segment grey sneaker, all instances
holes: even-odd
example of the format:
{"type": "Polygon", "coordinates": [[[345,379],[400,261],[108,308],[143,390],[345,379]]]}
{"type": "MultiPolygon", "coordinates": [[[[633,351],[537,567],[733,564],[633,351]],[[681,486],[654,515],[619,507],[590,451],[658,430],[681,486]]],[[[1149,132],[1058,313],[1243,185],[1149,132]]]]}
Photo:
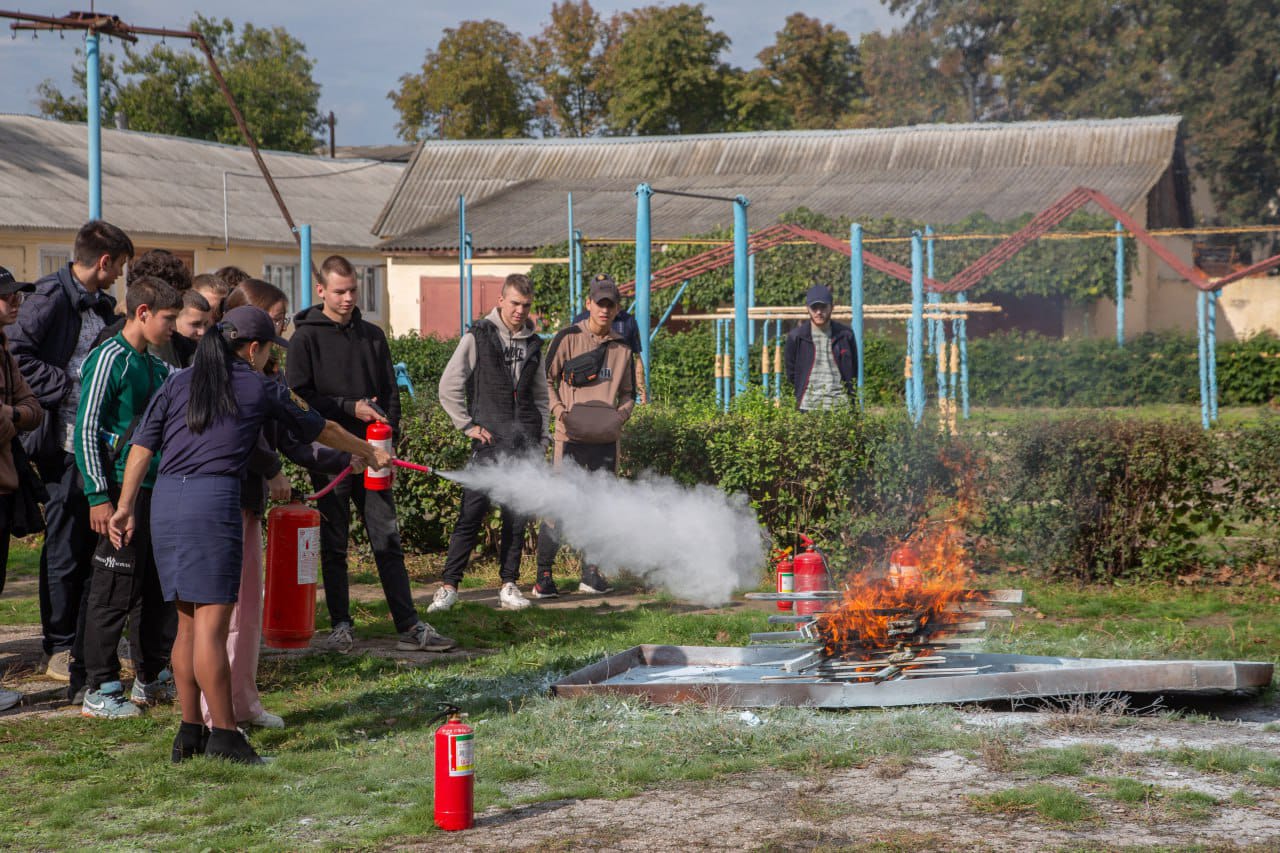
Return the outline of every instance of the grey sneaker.
{"type": "Polygon", "coordinates": [[[176,687],[172,673],[169,668],[165,668],[157,676],[155,680],[149,683],[144,682],[139,678],[135,678],[130,695],[130,701],[139,706],[145,706],[159,704],[169,704],[173,702],[176,696],[176,687]]]}
{"type": "Polygon", "coordinates": [[[447,586],[440,586],[433,595],[433,599],[427,609],[428,613],[440,612],[450,609],[457,603],[458,597],[457,591],[453,587],[447,586]]]}
{"type": "Polygon", "coordinates": [[[69,663],[70,659],[70,650],[63,650],[52,655],[49,659],[46,670],[46,676],[54,680],[65,683],[70,683],[69,663]]]}
{"type": "Polygon", "coordinates": [[[5,710],[13,707],[19,704],[24,696],[18,692],[5,689],[0,689],[0,710],[5,710]]]}
{"type": "Polygon", "coordinates": [[[578,591],[582,593],[597,594],[602,594],[610,592],[612,588],[605,577],[602,575],[596,567],[590,566],[583,574],[579,586],[578,591]]]}
{"type": "Polygon", "coordinates": [[[142,711],[135,705],[126,699],[122,683],[118,681],[104,683],[96,690],[89,690],[85,696],[81,712],[82,717],[116,719],[138,716],[142,711]]]}
{"type": "Polygon", "coordinates": [[[400,651],[428,651],[441,652],[446,651],[454,647],[456,643],[453,639],[443,636],[427,623],[419,621],[414,627],[401,635],[396,647],[400,651]]]}
{"type": "Polygon", "coordinates": [[[353,624],[346,622],[340,622],[333,625],[328,638],[323,642],[326,648],[343,653],[350,652],[354,644],[353,624]]]}
{"type": "Polygon", "coordinates": [[[512,610],[521,610],[530,606],[530,602],[523,594],[515,582],[508,582],[503,584],[500,591],[499,598],[501,609],[512,610]]]}

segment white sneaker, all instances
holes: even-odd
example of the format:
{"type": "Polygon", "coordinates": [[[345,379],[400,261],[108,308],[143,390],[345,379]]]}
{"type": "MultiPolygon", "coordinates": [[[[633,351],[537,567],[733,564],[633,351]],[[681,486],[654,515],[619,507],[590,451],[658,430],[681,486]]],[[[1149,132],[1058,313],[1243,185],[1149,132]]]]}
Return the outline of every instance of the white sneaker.
{"type": "Polygon", "coordinates": [[[457,602],[458,596],[455,588],[445,585],[437,589],[433,596],[433,599],[427,609],[428,613],[440,612],[451,609],[457,602]]]}
{"type": "Polygon", "coordinates": [[[501,588],[499,595],[500,607],[507,610],[519,610],[524,609],[530,606],[529,600],[525,598],[518,586],[512,582],[506,582],[501,588]]]}
{"type": "Polygon", "coordinates": [[[238,723],[240,727],[252,726],[269,729],[281,729],[285,728],[285,723],[281,717],[264,710],[256,716],[248,720],[238,723]]]}
{"type": "Polygon", "coordinates": [[[332,626],[329,636],[325,641],[325,647],[331,650],[347,653],[351,650],[354,644],[354,636],[352,623],[340,622],[332,626]]]}

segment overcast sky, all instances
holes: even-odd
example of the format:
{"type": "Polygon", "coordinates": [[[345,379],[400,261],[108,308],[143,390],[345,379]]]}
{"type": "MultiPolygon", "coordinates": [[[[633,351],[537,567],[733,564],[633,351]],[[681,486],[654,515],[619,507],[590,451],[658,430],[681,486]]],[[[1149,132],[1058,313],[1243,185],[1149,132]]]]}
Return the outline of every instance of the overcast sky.
{"type": "MultiPolygon", "coordinates": [[[[437,45],[443,30],[465,19],[493,18],[525,37],[540,30],[548,20],[552,0],[473,0],[467,3],[446,3],[417,0],[368,0],[362,3],[322,0],[282,3],[242,0],[196,3],[185,0],[98,0],[97,8],[138,26],[185,28],[195,13],[232,19],[238,30],[246,20],[262,27],[282,26],[303,42],[315,63],[314,76],[321,86],[321,110],[336,113],[338,145],[394,143],[396,114],[386,96],[403,73],[419,70],[425,51],[437,45]]],[[[770,43],[790,12],[800,11],[846,30],[855,39],[864,31],[892,28],[896,19],[876,0],[803,0],[794,5],[763,0],[708,0],[704,4],[715,25],[733,40],[727,59],[739,67],[755,66],[754,54],[770,43]]],[[[53,79],[65,92],[70,86],[74,50],[83,37],[69,32],[63,40],[47,32],[34,41],[28,33],[13,39],[0,35],[0,113],[35,114],[36,86],[45,79],[53,79]]],[[[29,0],[4,4],[33,14],[64,15],[70,7],[87,8],[90,2],[69,3],[65,0],[29,0]]],[[[650,0],[622,4],[602,1],[592,4],[603,15],[648,4],[650,0]]],[[[106,52],[119,51],[117,43],[104,43],[106,52]]]]}

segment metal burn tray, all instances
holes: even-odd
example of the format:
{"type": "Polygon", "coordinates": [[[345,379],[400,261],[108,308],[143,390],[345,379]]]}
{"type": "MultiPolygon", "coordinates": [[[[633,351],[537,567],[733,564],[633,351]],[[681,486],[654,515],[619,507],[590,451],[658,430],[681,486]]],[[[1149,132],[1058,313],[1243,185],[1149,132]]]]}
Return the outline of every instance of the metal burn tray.
{"type": "Polygon", "coordinates": [[[574,672],[552,685],[553,694],[560,697],[605,694],[642,696],[660,703],[693,702],[740,707],[795,706],[825,708],[882,707],[975,702],[1119,693],[1206,696],[1257,690],[1272,683],[1272,663],[1229,661],[1083,659],[944,651],[947,667],[983,667],[977,674],[945,675],[870,683],[829,682],[814,676],[762,681],[763,676],[780,676],[783,662],[793,660],[805,647],[716,647],[639,645],[574,672]]]}

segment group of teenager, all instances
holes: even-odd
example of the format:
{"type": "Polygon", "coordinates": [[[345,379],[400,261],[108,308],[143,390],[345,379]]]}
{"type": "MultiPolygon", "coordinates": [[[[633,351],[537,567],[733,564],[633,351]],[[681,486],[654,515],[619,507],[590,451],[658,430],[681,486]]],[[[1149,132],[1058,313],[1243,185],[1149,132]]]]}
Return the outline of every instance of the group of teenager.
{"type": "MultiPolygon", "coordinates": [[[[263,709],[256,686],[263,590],[262,518],[268,501],[291,497],[284,458],[305,468],[321,497],[321,570],[330,624],[328,647],[348,652],[356,641],[348,591],[347,554],[352,503],[364,522],[401,651],[445,652],[456,644],[420,618],[411,593],[391,490],[365,490],[362,476],[332,482],[345,469],[386,468],[392,457],[360,437],[374,420],[400,431],[399,390],[385,333],[359,315],[357,270],[342,256],[327,257],[318,271],[317,304],[295,315],[292,338],[287,294],[233,266],[193,277],[179,257],[160,249],[135,257],[133,243],[121,229],[97,219],[79,230],[71,263],[29,285],[0,267],[0,558],[14,528],[24,528],[21,477],[36,477],[46,534],[40,558],[39,597],[47,676],[67,683],[67,696],[87,718],[135,717],[147,705],[178,700],[183,718],[172,749],[175,763],[203,753],[252,764],[261,761],[243,733],[248,726],[283,728],[283,719],[263,709]],[[127,275],[122,313],[109,291],[120,275],[127,275]],[[135,677],[127,693],[122,678],[121,650],[135,677]],[[288,348],[283,372],[275,349],[288,348]]],[[[545,344],[532,322],[533,288],[527,275],[508,275],[495,308],[465,333],[439,379],[439,401],[457,429],[472,441],[471,464],[500,464],[510,456],[543,456],[553,443],[553,467],[569,464],[616,473],[621,432],[642,389],[638,324],[621,309],[620,289],[607,274],[592,279],[585,310],[545,344]]],[[[831,291],[818,286],[808,294],[811,319],[788,338],[787,369],[802,409],[827,407],[850,389],[850,337],[830,317],[831,291]]],[[[427,613],[450,609],[491,506],[487,494],[465,488],[441,580],[427,613]]],[[[518,586],[526,519],[504,506],[501,513],[499,607],[520,610],[531,604],[518,586]]],[[[552,570],[561,543],[554,522],[544,520],[539,531],[533,599],[559,597],[552,570]]],[[[611,588],[598,566],[583,560],[578,592],[605,593],[611,588]]],[[[18,697],[0,690],[0,709],[18,697]]]]}
{"type": "MultiPolygon", "coordinates": [[[[43,506],[39,593],[46,674],[67,684],[67,696],[87,718],[135,717],[147,705],[178,700],[183,718],[172,749],[175,763],[201,753],[253,764],[261,760],[247,740],[244,726],[283,727],[283,719],[263,709],[256,687],[262,600],[261,517],[268,499],[287,500],[291,492],[281,457],[303,465],[321,483],[350,465],[354,472],[390,465],[390,455],[359,437],[367,420],[398,420],[398,397],[384,333],[361,318],[355,305],[356,271],[346,259],[334,255],[322,263],[316,290],[321,302],[294,318],[299,356],[287,360],[288,378],[280,371],[275,349],[288,346],[289,307],[286,293],[233,267],[193,277],[180,258],[160,249],[136,257],[132,241],[119,227],[95,219],[77,233],[72,261],[31,285],[0,268],[0,432],[0,542],[30,528],[22,514],[24,473],[43,506]],[[346,339],[349,352],[364,346],[369,356],[327,363],[335,348],[332,338],[346,339]],[[122,312],[110,290],[127,269],[122,312]],[[121,649],[135,677],[127,693],[122,678],[121,649]],[[352,392],[362,382],[378,394],[352,392]]],[[[416,617],[392,513],[382,544],[394,559],[378,565],[393,605],[401,648],[439,649],[445,639],[416,617]]],[[[338,585],[335,559],[345,560],[345,529],[341,548],[326,556],[326,587],[338,585]]],[[[365,516],[374,512],[359,491],[355,503],[365,516]]],[[[16,699],[6,691],[0,708],[16,699]]]]}

